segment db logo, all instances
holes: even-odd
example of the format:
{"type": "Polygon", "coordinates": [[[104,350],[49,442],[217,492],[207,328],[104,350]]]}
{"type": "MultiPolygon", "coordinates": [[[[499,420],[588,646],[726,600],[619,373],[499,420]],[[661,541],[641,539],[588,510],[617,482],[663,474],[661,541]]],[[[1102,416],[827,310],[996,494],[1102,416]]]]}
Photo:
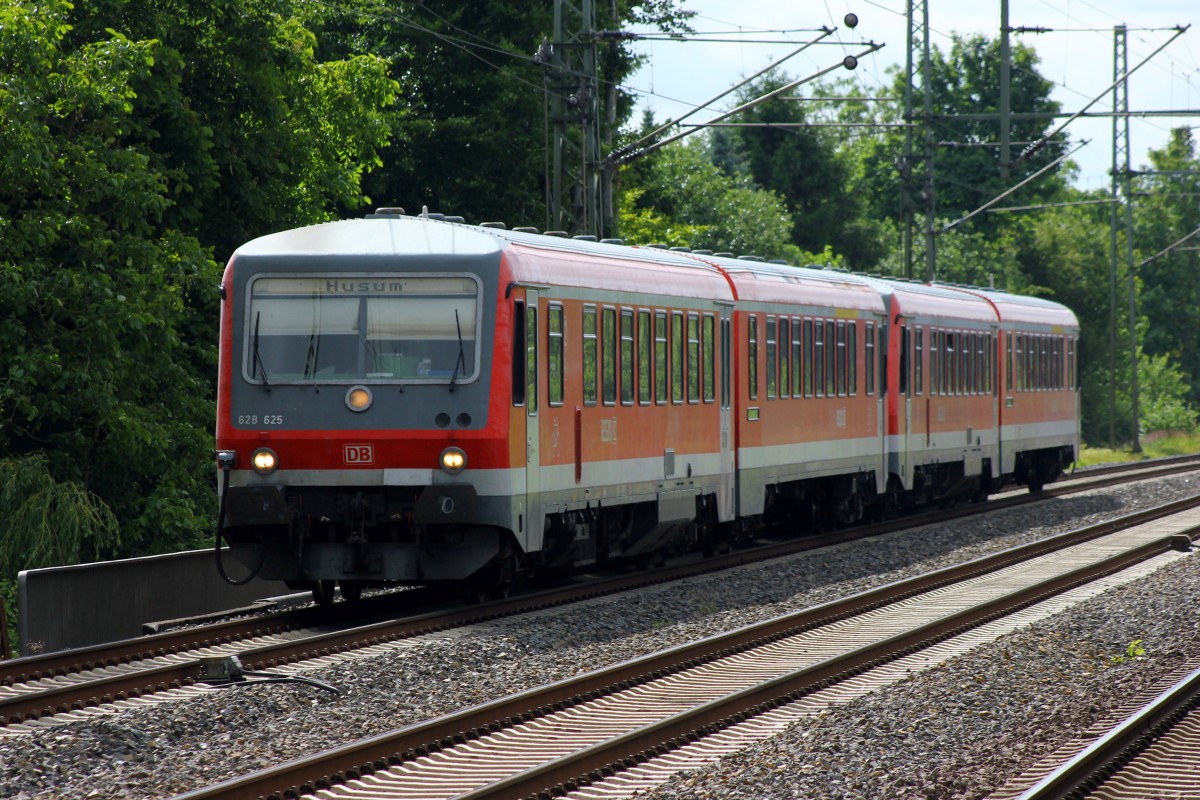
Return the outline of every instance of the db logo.
{"type": "Polygon", "coordinates": [[[374,460],[373,445],[369,444],[348,444],[344,446],[344,462],[347,464],[372,464],[374,460]]]}

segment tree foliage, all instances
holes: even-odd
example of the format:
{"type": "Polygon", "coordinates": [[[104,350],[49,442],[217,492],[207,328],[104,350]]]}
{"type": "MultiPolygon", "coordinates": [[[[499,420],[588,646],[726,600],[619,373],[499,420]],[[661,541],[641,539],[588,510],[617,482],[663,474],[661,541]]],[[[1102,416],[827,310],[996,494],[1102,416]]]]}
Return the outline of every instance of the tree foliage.
{"type": "Polygon", "coordinates": [[[748,175],[757,186],[776,192],[785,202],[793,219],[792,242],[804,251],[820,251],[828,245],[851,265],[864,268],[877,262],[884,255],[884,248],[864,216],[862,198],[851,190],[852,164],[838,146],[838,137],[825,128],[805,126],[810,121],[802,103],[785,99],[779,92],[792,80],[776,70],[745,87],[739,94],[739,103],[744,104],[763,97],[767,98],[739,114],[732,138],[737,157],[726,161],[744,165],[748,175]]]}
{"type": "Polygon", "coordinates": [[[273,229],[329,217],[338,203],[360,202],[359,179],[388,133],[381,113],[394,94],[383,60],[367,56],[335,62],[316,61],[314,38],[284,2],[102,2],[76,7],[62,0],[36,4],[8,3],[0,11],[0,307],[0,458],[16,474],[29,476],[43,504],[17,507],[6,519],[10,541],[41,541],[47,519],[57,524],[72,516],[92,529],[97,548],[17,549],[21,559],[92,557],[117,543],[108,522],[119,519],[122,554],[157,552],[193,545],[205,535],[212,517],[211,427],[214,414],[216,287],[221,275],[214,248],[224,257],[241,241],[273,229]]]}
{"type": "Polygon", "coordinates": [[[642,230],[656,230],[659,242],[744,255],[756,255],[769,259],[798,257],[800,252],[791,242],[792,218],[780,196],[771,191],[758,188],[746,178],[728,175],[712,163],[704,140],[697,139],[690,142],[667,145],[637,171],[629,173],[623,187],[625,200],[620,221],[622,234],[635,242],[642,230]],[[658,220],[650,226],[648,220],[658,220]]]}
{"type": "MultiPolygon", "coordinates": [[[[541,225],[546,218],[547,70],[533,58],[541,45],[553,36],[554,4],[495,0],[484,4],[437,0],[386,7],[373,0],[353,0],[328,13],[318,32],[320,42],[334,53],[373,52],[389,59],[403,88],[402,101],[392,116],[393,144],[382,151],[383,166],[364,181],[368,194],[380,204],[401,206],[416,214],[422,207],[476,221],[501,219],[512,225],[541,225]]],[[[633,97],[618,88],[640,63],[616,38],[599,44],[600,114],[609,143],[633,111],[633,97]]],[[[597,30],[615,31],[635,24],[668,32],[685,31],[691,14],[676,0],[614,0],[594,4],[597,30]]]]}
{"type": "Polygon", "coordinates": [[[1200,283],[1195,279],[1200,272],[1200,240],[1194,235],[1179,248],[1169,249],[1200,228],[1200,207],[1195,200],[1200,194],[1200,158],[1191,129],[1179,128],[1171,131],[1164,147],[1150,152],[1150,170],[1137,181],[1137,228],[1134,239],[1141,244],[1141,258],[1149,259],[1138,271],[1142,286],[1139,301],[1142,315],[1152,323],[1146,328],[1144,347],[1148,355],[1167,357],[1181,369],[1191,387],[1187,400],[1195,407],[1200,401],[1200,341],[1195,334],[1200,328],[1200,283]]]}

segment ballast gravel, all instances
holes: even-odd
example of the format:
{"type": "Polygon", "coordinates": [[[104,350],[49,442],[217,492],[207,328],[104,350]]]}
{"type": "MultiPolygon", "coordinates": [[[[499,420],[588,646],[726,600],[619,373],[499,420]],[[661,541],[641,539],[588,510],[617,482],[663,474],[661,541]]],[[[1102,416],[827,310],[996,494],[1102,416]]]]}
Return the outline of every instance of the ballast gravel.
{"type": "MultiPolygon", "coordinates": [[[[1029,507],[846,545],[680,583],[405,642],[380,656],[346,659],[306,674],[341,690],[340,697],[304,684],[249,685],[41,729],[0,740],[0,798],[162,798],[593,669],[1195,493],[1200,480],[1187,475],[1056,499],[1029,507]]],[[[643,796],[655,798],[982,798],[1132,697],[1200,655],[1200,624],[1192,599],[1200,595],[1200,561],[1191,557],[892,686],[833,709],[700,771],[681,774],[643,796]]]]}

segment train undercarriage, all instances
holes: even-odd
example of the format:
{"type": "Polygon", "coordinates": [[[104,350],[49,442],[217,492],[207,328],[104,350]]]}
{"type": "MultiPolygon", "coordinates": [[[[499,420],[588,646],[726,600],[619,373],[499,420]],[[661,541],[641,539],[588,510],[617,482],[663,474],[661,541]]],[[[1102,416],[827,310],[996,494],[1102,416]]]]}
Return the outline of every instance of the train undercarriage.
{"type": "MultiPolygon", "coordinates": [[[[312,487],[290,490],[273,485],[229,488],[223,506],[221,535],[230,543],[235,558],[261,577],[284,580],[291,589],[311,590],[318,603],[327,604],[334,600],[335,586],[346,600],[356,600],[366,588],[459,581],[469,599],[479,600],[507,595],[513,586],[531,580],[558,578],[580,569],[625,566],[647,568],[692,551],[708,555],[747,545],[762,533],[813,534],[880,520],[929,506],[983,501],[1005,482],[991,476],[991,463],[985,459],[978,474],[966,474],[963,461],[923,465],[914,470],[912,488],[904,490],[897,475],[891,475],[885,491],[877,492],[875,473],[865,472],[766,485],[762,514],[721,524],[714,495],[697,496],[694,517],[660,522],[655,503],[612,504],[546,515],[541,548],[527,553],[506,527],[476,523],[477,511],[469,502],[463,520],[434,524],[423,520],[421,487],[382,487],[355,489],[312,487]]],[[[1068,446],[1020,453],[1010,479],[1036,492],[1058,477],[1075,456],[1068,446]]]]}

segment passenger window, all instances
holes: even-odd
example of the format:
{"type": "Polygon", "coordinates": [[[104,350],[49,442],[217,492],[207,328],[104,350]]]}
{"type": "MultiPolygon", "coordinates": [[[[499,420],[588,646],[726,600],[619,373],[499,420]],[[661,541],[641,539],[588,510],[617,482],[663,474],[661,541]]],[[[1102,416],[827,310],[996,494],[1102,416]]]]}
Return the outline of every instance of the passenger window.
{"type": "Polygon", "coordinates": [[[650,404],[652,395],[651,382],[652,373],[651,364],[651,352],[653,342],[650,327],[650,312],[642,309],[638,314],[637,346],[638,354],[639,404],[644,405],[650,404]]]}
{"type": "Polygon", "coordinates": [[[767,395],[768,399],[774,399],[777,395],[777,323],[775,317],[768,316],[766,324],[766,347],[767,395]]]}
{"type": "Polygon", "coordinates": [[[687,343],[688,373],[687,377],[688,387],[688,402],[700,402],[700,363],[699,318],[697,314],[691,313],[687,319],[687,343]]]}
{"type": "Polygon", "coordinates": [[[601,391],[603,405],[615,405],[617,392],[616,382],[617,378],[617,340],[616,311],[612,308],[604,308],[602,312],[601,341],[601,363],[602,367],[601,384],[601,391]]]}
{"type": "Polygon", "coordinates": [[[548,322],[547,326],[548,344],[548,401],[551,406],[561,406],[563,402],[564,385],[563,364],[564,348],[563,309],[561,304],[551,304],[548,309],[548,322]]]}
{"type": "Polygon", "coordinates": [[[710,314],[704,317],[703,322],[701,342],[703,369],[703,401],[711,404],[715,399],[715,352],[716,348],[715,335],[715,317],[710,314]]]}
{"type": "Polygon", "coordinates": [[[814,364],[813,352],[814,348],[813,321],[805,318],[803,325],[802,357],[803,361],[803,390],[805,397],[812,397],[814,392],[813,376],[814,364]]]}
{"type": "Polygon", "coordinates": [[[823,397],[825,393],[825,358],[824,335],[824,325],[820,320],[816,320],[814,327],[814,355],[813,359],[814,373],[814,388],[816,397],[823,397]]]}
{"type": "Polygon", "coordinates": [[[867,322],[865,326],[864,357],[865,373],[865,394],[870,397],[875,395],[875,323],[867,322]]]}
{"type": "Polygon", "coordinates": [[[513,318],[512,366],[512,402],[514,406],[522,406],[525,402],[526,383],[525,370],[526,365],[525,354],[525,304],[523,300],[514,301],[513,318]]]}
{"type": "Polygon", "coordinates": [[[791,384],[789,364],[790,349],[788,345],[790,337],[789,328],[789,322],[787,318],[779,318],[778,323],[778,344],[779,374],[779,397],[784,398],[788,397],[791,384]]]}
{"type": "Polygon", "coordinates": [[[1012,333],[1005,333],[1006,347],[1006,387],[1009,392],[1013,391],[1014,385],[1014,346],[1012,333]]]}
{"type": "Polygon", "coordinates": [[[590,406],[595,405],[597,400],[597,357],[598,347],[596,307],[588,305],[584,307],[582,328],[583,380],[584,404],[590,406]]]}
{"type": "Polygon", "coordinates": [[[621,379],[620,392],[622,405],[632,405],[634,390],[634,346],[633,313],[631,309],[622,309],[620,325],[620,369],[621,379]]]}
{"type": "Polygon", "coordinates": [[[792,397],[801,398],[804,392],[802,327],[799,319],[793,318],[791,322],[792,350],[791,364],[792,386],[792,397]]]}
{"type": "Polygon", "coordinates": [[[848,394],[852,396],[856,395],[858,387],[857,380],[857,321],[848,323],[847,337],[848,394]]]}
{"type": "Polygon", "coordinates": [[[826,321],[825,326],[826,357],[825,372],[825,384],[826,396],[833,397],[837,392],[836,358],[837,354],[836,339],[836,327],[834,321],[826,321]]]}
{"type": "Polygon", "coordinates": [[[847,360],[846,325],[845,321],[837,321],[837,351],[836,355],[837,365],[837,391],[839,396],[845,396],[847,392],[847,360]]]}
{"type": "Polygon", "coordinates": [[[918,327],[915,331],[914,385],[916,395],[923,395],[924,335],[924,328],[918,327]]]}
{"type": "Polygon", "coordinates": [[[946,395],[953,396],[958,394],[958,384],[957,382],[958,374],[956,354],[956,340],[957,334],[952,331],[946,331],[946,344],[944,352],[946,367],[945,373],[946,377],[946,395]]]}
{"type": "Polygon", "coordinates": [[[757,365],[758,344],[757,323],[757,315],[749,315],[748,320],[748,390],[750,399],[754,400],[758,398],[757,365]]]}
{"type": "Polygon", "coordinates": [[[941,335],[941,331],[936,329],[931,329],[929,340],[929,375],[930,379],[929,394],[934,397],[940,393],[940,377],[939,360],[941,349],[940,341],[941,335]]]}
{"type": "Polygon", "coordinates": [[[526,314],[526,404],[528,416],[536,416],[538,400],[537,395],[537,339],[538,331],[536,307],[528,307],[526,314]]]}
{"type": "Polygon", "coordinates": [[[671,322],[672,326],[671,333],[672,369],[672,403],[682,403],[684,399],[684,343],[683,316],[681,312],[673,312],[671,322]]]}
{"type": "Polygon", "coordinates": [[[655,403],[660,404],[666,404],[669,395],[668,366],[667,321],[666,312],[658,311],[655,315],[655,340],[654,345],[655,377],[655,403]]]}

